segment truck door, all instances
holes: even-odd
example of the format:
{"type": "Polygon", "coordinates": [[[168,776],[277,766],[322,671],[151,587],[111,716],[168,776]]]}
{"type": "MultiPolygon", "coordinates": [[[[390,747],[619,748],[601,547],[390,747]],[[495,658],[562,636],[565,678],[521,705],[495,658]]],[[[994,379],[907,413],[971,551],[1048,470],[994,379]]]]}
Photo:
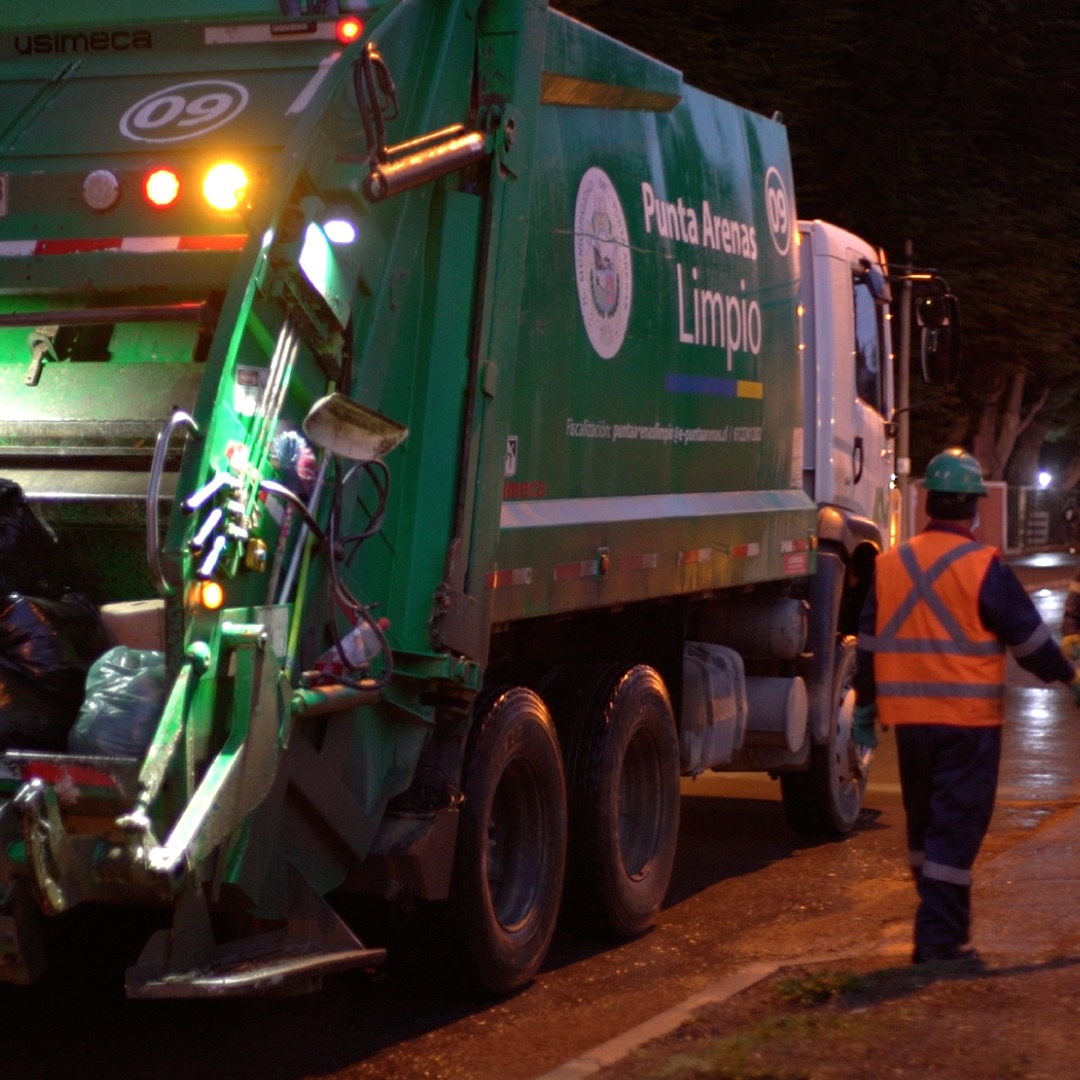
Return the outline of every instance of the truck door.
{"type": "MultiPolygon", "coordinates": [[[[886,420],[892,409],[892,362],[887,305],[880,294],[880,289],[873,287],[865,267],[866,259],[851,251],[854,342],[855,404],[849,415],[851,424],[850,489],[854,511],[873,520],[881,527],[883,536],[889,536],[892,507],[893,446],[886,434],[886,420]]],[[[837,463],[844,469],[842,457],[837,463]]]]}

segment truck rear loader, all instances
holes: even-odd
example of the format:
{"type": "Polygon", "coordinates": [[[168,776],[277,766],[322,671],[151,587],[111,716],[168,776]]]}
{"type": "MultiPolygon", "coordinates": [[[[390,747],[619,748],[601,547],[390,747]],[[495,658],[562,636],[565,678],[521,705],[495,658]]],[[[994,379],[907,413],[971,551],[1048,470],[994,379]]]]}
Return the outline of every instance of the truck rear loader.
{"type": "Polygon", "coordinates": [[[496,994],[525,985],[543,963],[560,909],[606,936],[634,937],[654,924],[673,871],[682,776],[758,769],[779,779],[787,821],[802,833],[847,833],[859,819],[871,755],[852,740],[853,630],[875,556],[897,535],[888,271],[881,252],[837,226],[797,220],[785,127],[692,88],[677,71],[532,0],[379,0],[347,6],[267,0],[79,3],[55,0],[7,9],[0,27],[0,458],[10,510],[40,528],[28,553],[0,555],[6,595],[0,638],[0,979],[31,982],[48,962],[49,929],[80,904],[157,910],[162,921],[126,974],[127,994],[141,998],[303,992],[337,969],[380,965],[386,951],[342,917],[340,899],[358,894],[417,919],[444,918],[469,977],[496,994]],[[27,608],[44,617],[49,645],[87,678],[70,705],[46,669],[29,670],[13,618],[27,608]],[[74,639],[46,615],[78,609],[74,639]],[[123,693],[100,690],[110,670],[123,693]]]}

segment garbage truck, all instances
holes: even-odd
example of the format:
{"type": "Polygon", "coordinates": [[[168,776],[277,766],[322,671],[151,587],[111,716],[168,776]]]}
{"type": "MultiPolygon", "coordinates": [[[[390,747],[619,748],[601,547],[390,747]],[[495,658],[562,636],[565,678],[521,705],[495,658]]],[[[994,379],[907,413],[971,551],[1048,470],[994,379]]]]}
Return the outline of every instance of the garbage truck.
{"type": "MultiPolygon", "coordinates": [[[[897,535],[889,269],[881,251],[839,227],[797,218],[786,127],[684,84],[681,73],[533,0],[226,0],[7,5],[0,26],[0,771],[0,979],[28,984],[48,968],[55,930],[78,907],[152,912],[155,923],[124,979],[134,999],[312,991],[329,972],[382,965],[387,948],[347,914],[353,896],[414,920],[442,920],[464,977],[496,995],[524,986],[543,964],[560,911],[607,938],[633,938],[655,924],[673,872],[682,780],[710,771],[762,771],[777,779],[787,820],[799,832],[846,834],[859,819],[871,755],[852,740],[853,632],[874,559],[897,535]]],[[[924,338],[958,340],[958,312],[939,291],[922,302],[924,338]]]]}

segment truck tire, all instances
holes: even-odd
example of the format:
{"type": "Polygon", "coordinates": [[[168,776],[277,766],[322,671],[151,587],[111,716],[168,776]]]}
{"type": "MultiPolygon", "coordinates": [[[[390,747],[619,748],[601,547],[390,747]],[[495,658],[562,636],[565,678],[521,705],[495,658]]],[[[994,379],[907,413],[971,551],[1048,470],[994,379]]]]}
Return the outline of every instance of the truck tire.
{"type": "Polygon", "coordinates": [[[859,748],[852,739],[854,696],[852,686],[855,670],[855,638],[848,636],[838,642],[833,670],[834,706],[826,742],[811,747],[811,763],[808,771],[780,774],[783,805],[788,824],[802,835],[845,835],[853,829],[861,812],[869,771],[870,751],[859,748]]]}
{"type": "Polygon", "coordinates": [[[567,770],[569,825],[566,912],[573,920],[618,939],[636,937],[653,926],[670,883],[675,854],[679,819],[679,760],[677,736],[669,696],[659,673],[647,666],[610,665],[601,669],[561,668],[553,671],[539,691],[546,698],[550,694],[567,770]]]}
{"type": "Polygon", "coordinates": [[[457,841],[451,899],[457,932],[461,935],[466,968],[475,984],[494,994],[506,995],[530,982],[546,955],[558,916],[566,857],[566,786],[556,732],[544,703],[534,692],[519,687],[484,691],[476,703],[464,770],[463,801],[457,841]]]}

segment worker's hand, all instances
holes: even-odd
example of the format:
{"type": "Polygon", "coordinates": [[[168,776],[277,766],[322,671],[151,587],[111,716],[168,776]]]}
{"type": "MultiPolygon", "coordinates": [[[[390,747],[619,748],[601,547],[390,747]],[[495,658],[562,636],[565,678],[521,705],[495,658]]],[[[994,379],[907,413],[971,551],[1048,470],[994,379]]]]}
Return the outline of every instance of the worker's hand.
{"type": "Polygon", "coordinates": [[[1061,643],[1062,650],[1069,659],[1075,661],[1080,660],[1080,634],[1071,634],[1063,636],[1061,643]]]}
{"type": "MultiPolygon", "coordinates": [[[[856,706],[854,710],[853,731],[853,738],[858,745],[865,748],[872,749],[876,747],[878,742],[876,733],[877,709],[876,704],[856,706]]],[[[1075,693],[1080,693],[1075,687],[1080,683],[1080,671],[1072,685],[1075,693]]]]}
{"type": "Polygon", "coordinates": [[[1071,691],[1075,702],[1080,706],[1080,668],[1077,668],[1073,678],[1069,685],[1071,691]]]}

